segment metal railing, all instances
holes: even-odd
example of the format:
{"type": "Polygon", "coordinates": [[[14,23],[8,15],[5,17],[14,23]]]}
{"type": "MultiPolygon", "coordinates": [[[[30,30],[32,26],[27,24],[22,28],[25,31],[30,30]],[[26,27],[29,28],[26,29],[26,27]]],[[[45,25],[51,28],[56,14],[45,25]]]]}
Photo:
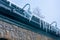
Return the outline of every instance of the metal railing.
{"type": "Polygon", "coordinates": [[[35,22],[40,24],[40,27],[38,27],[45,31],[45,32],[51,32],[57,35],[60,34],[60,33],[59,31],[58,28],[56,28],[57,27],[57,23],[56,22],[53,22],[52,24],[50,24],[43,21],[43,20],[39,21],[40,19],[34,16],[32,16],[32,14],[30,10],[30,4],[27,4],[22,9],[13,4],[10,5],[10,2],[7,1],[7,0],[0,0],[0,5],[2,3],[3,5],[7,6],[8,8],[11,7],[11,10],[12,12],[16,12],[18,14],[18,13],[24,16],[24,17],[26,17],[27,19],[32,20],[35,22]],[[26,13],[26,10],[23,9],[28,5],[29,5],[29,7],[26,13]],[[56,23],[55,27],[54,26],[51,26],[53,23],[56,23]],[[54,32],[55,32],[55,33],[54,32]],[[56,33],[57,33],[57,34],[56,33]]]}

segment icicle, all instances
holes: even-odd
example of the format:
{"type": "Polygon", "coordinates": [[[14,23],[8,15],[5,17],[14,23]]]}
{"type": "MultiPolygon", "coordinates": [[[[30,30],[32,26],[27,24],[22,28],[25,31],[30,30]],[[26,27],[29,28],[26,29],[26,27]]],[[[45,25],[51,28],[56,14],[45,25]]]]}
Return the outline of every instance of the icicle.
{"type": "Polygon", "coordinates": [[[46,25],[46,33],[47,31],[47,23],[46,25]]]}
{"type": "Polygon", "coordinates": [[[29,22],[30,22],[33,16],[32,14],[30,18],[29,17],[29,22]]]}
{"type": "Polygon", "coordinates": [[[9,3],[9,6],[11,6],[11,3],[9,3]]]}

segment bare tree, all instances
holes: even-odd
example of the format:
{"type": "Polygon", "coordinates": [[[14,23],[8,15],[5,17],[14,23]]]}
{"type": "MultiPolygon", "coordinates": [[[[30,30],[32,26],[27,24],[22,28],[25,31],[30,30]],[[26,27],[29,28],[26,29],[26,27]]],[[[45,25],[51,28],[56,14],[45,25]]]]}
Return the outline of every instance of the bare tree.
{"type": "Polygon", "coordinates": [[[41,14],[40,9],[41,8],[37,7],[33,10],[33,14],[40,18],[44,18],[45,17],[41,14]]]}

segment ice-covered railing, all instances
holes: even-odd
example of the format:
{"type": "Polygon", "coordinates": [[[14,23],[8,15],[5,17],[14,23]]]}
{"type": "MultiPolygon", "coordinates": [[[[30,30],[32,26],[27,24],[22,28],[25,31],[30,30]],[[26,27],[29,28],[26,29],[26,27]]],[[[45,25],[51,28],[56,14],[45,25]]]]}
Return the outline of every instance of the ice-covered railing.
{"type": "MultiPolygon", "coordinates": [[[[28,22],[32,21],[41,26],[36,26],[46,32],[52,33],[60,36],[60,29],[57,28],[46,22],[33,15],[31,11],[30,10],[30,4],[27,4],[22,8],[20,8],[6,0],[0,0],[0,7],[2,7],[6,8],[6,9],[16,13],[20,15],[20,14],[25,17],[30,21],[28,22]],[[24,10],[24,8],[28,5],[29,5],[29,6],[28,10],[24,10]]],[[[54,21],[52,24],[55,23],[54,21]]],[[[55,26],[57,26],[56,24],[55,26]]]]}
{"type": "Polygon", "coordinates": [[[0,7],[2,7],[6,8],[6,9],[11,11],[14,12],[18,13],[18,14],[22,13],[24,16],[23,12],[24,10],[20,8],[6,0],[0,0],[0,7]]]}
{"type": "Polygon", "coordinates": [[[60,36],[60,31],[58,30],[60,30],[57,26],[57,22],[55,21],[54,21],[50,24],[52,29],[50,29],[56,32],[56,34],[59,34],[60,36]],[[53,25],[54,24],[56,25],[53,25]]]}
{"type": "Polygon", "coordinates": [[[32,20],[36,23],[40,25],[40,28],[44,30],[46,32],[52,32],[54,34],[60,35],[60,32],[58,28],[57,27],[57,21],[56,23],[55,21],[50,24],[45,22],[32,14],[30,10],[30,4],[27,4],[23,7],[23,9],[28,5],[29,5],[29,7],[27,11],[25,11],[25,13],[27,17],[28,19],[29,17],[30,22],[32,20]],[[54,23],[56,24],[55,26],[53,26],[51,25],[54,23]]]}
{"type": "Polygon", "coordinates": [[[31,11],[30,12],[30,4],[28,3],[21,9],[25,9],[27,5],[28,7],[29,5],[29,8],[26,10],[24,12],[25,15],[29,20],[30,21],[33,15],[31,11]]]}

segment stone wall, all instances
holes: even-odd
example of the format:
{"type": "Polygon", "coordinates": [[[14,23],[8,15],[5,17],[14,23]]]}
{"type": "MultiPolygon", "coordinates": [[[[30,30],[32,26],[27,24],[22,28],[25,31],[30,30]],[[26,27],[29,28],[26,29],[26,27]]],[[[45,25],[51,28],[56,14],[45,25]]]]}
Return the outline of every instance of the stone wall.
{"type": "Polygon", "coordinates": [[[1,20],[0,21],[0,38],[6,38],[10,40],[53,40],[55,39],[42,35],[41,35],[37,33],[33,32],[29,30],[24,29],[12,24],[10,24],[1,20]]]}

